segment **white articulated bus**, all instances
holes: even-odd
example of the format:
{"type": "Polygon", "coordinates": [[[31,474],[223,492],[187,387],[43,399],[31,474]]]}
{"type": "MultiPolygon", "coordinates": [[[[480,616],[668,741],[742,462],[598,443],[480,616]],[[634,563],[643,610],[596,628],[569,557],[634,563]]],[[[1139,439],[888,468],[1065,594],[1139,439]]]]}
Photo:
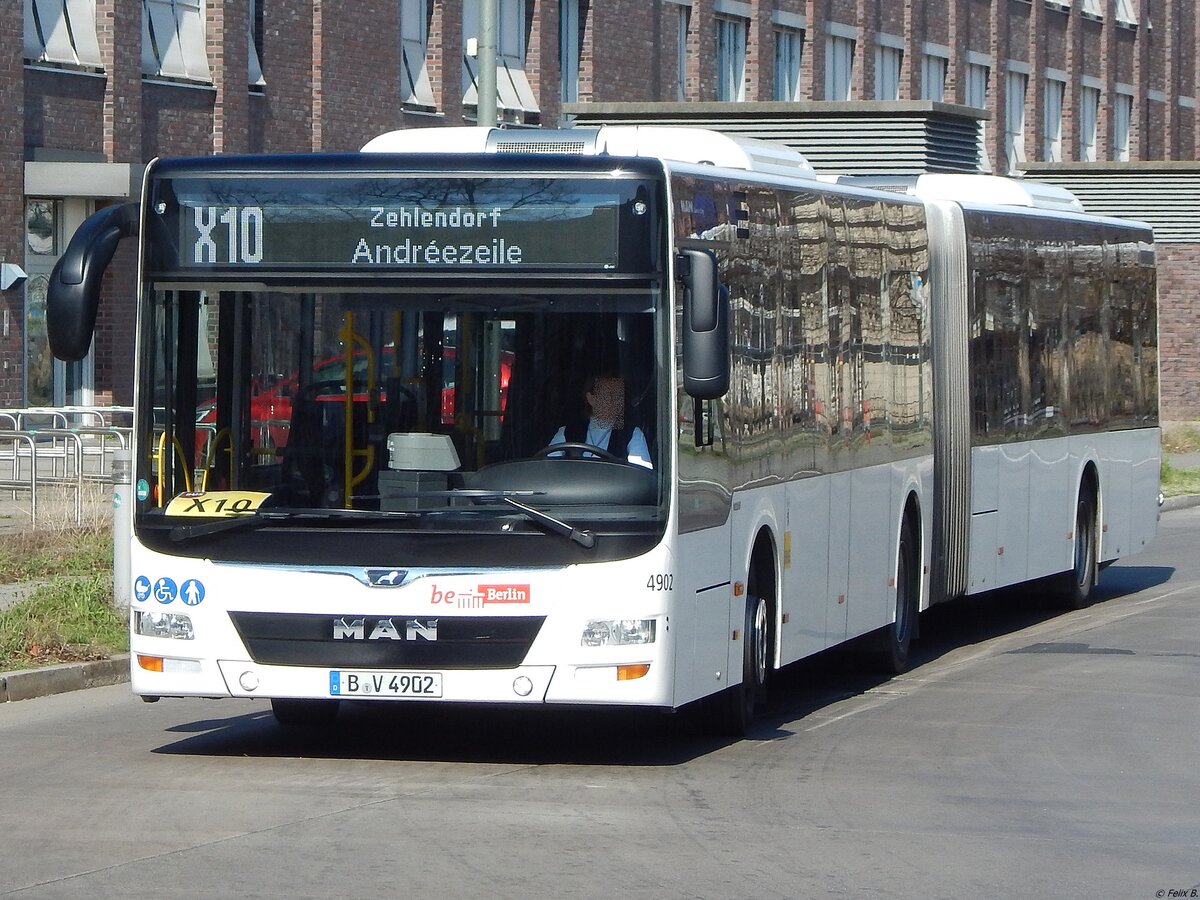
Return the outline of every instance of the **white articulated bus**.
{"type": "Polygon", "coordinates": [[[858,636],[887,670],[903,670],[920,612],[935,602],[1036,580],[1075,607],[1086,602],[1103,563],[1143,549],[1158,519],[1157,327],[1153,235],[1144,225],[1086,215],[1067,193],[992,177],[934,176],[890,184],[820,179],[793,150],[691,129],[609,127],[558,131],[418,129],[380,136],[358,154],[161,159],[148,166],[141,203],[101,210],[77,232],[50,286],[50,339],[63,359],[86,353],[95,321],[101,276],[120,237],[139,236],[136,422],[130,563],[132,689],[137,695],[268,698],[284,723],[328,722],[342,699],[679,707],[702,700],[722,730],[743,732],[773,670],[858,636]]]}

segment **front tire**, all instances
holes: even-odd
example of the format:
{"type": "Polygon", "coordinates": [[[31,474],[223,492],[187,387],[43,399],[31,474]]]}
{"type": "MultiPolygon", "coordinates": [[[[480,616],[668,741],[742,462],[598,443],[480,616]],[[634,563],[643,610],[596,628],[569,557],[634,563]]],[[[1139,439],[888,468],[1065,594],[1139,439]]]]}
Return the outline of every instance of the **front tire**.
{"type": "Polygon", "coordinates": [[[766,598],[749,595],[747,599],[743,635],[742,683],[726,690],[712,699],[711,721],[715,732],[726,736],[741,737],[746,734],[755,717],[756,706],[764,699],[770,652],[769,605],[766,598]]]}

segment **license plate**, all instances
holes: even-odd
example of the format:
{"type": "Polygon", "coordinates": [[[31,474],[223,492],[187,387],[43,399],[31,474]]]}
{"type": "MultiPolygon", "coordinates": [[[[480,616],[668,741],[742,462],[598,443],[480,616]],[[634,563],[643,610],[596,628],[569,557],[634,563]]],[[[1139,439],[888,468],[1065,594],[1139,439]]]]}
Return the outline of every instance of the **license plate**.
{"type": "Polygon", "coordinates": [[[409,697],[442,698],[442,674],[435,672],[404,672],[350,671],[330,670],[329,687],[330,695],[340,697],[409,697]]]}

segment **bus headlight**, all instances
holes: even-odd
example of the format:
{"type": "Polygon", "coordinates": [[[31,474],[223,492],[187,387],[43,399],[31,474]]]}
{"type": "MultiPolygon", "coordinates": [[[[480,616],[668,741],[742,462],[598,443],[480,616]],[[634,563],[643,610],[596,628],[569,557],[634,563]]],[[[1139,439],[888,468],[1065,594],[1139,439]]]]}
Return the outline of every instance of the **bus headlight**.
{"type": "Polygon", "coordinates": [[[656,621],[652,619],[637,620],[627,619],[625,620],[590,620],[583,632],[581,644],[590,647],[649,644],[656,640],[656,621]]]}
{"type": "Polygon", "coordinates": [[[174,613],[150,612],[137,611],[135,615],[135,631],[138,635],[183,640],[194,640],[194,631],[190,616],[174,613]]]}

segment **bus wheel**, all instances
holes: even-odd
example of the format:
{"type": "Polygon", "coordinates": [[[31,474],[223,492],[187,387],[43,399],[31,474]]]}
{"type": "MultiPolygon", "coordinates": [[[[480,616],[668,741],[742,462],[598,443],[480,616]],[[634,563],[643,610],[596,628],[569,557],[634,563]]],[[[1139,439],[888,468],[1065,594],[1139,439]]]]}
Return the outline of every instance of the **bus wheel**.
{"type": "Polygon", "coordinates": [[[278,723],[288,728],[303,729],[316,729],[332,725],[337,715],[340,700],[324,700],[281,698],[273,698],[271,702],[272,712],[278,723]]]}
{"type": "Polygon", "coordinates": [[[895,615],[894,622],[875,633],[869,657],[872,667],[885,674],[900,674],[907,669],[911,642],[916,630],[918,612],[920,584],[919,557],[910,521],[907,516],[902,524],[897,557],[895,615]]]}
{"type": "Polygon", "coordinates": [[[743,664],[742,683],[725,691],[713,699],[711,720],[714,730],[723,735],[738,737],[744,736],[753,721],[756,707],[763,698],[769,663],[769,614],[767,598],[748,595],[746,605],[742,647],[743,664]]]}
{"type": "Polygon", "coordinates": [[[1069,610],[1083,609],[1089,604],[1097,575],[1096,512],[1094,497],[1089,485],[1086,481],[1081,487],[1076,509],[1073,568],[1059,576],[1055,594],[1058,607],[1069,610]]]}

